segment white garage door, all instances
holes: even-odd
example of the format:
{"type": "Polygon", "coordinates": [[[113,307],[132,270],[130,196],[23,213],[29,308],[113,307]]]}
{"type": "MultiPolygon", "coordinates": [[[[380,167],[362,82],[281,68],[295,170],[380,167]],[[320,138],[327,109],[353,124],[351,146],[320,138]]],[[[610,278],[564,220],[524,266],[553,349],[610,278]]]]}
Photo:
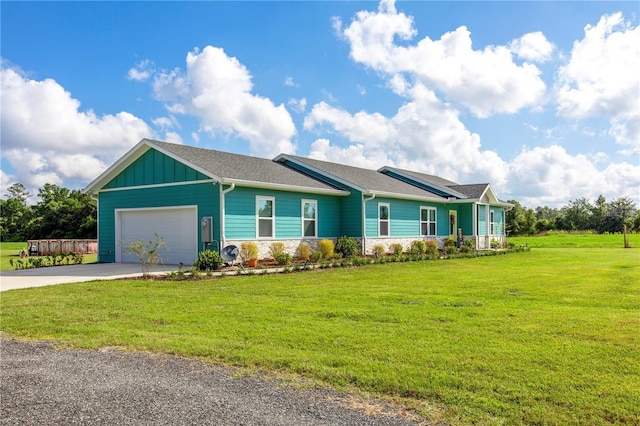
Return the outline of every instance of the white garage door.
{"type": "Polygon", "coordinates": [[[167,248],[160,251],[164,264],[179,264],[192,265],[197,258],[198,234],[197,208],[189,207],[131,210],[119,210],[116,215],[117,230],[116,235],[118,246],[116,262],[139,263],[137,255],[125,251],[127,245],[137,240],[142,240],[146,245],[150,240],[155,242],[155,232],[164,239],[167,248]]]}

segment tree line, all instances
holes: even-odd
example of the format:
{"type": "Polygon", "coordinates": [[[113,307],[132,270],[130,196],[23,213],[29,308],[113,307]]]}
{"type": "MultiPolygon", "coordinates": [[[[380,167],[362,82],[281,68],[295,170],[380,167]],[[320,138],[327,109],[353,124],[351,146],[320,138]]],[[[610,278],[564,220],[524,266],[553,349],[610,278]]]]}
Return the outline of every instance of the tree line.
{"type": "Polygon", "coordinates": [[[575,231],[591,231],[599,233],[622,233],[626,224],[628,232],[640,232],[640,211],[631,199],[623,197],[607,202],[604,196],[600,195],[593,203],[585,198],[579,198],[560,208],[538,207],[534,209],[524,207],[518,202],[513,200],[507,201],[515,206],[505,214],[506,227],[508,236],[525,235],[533,235],[552,230],[575,231]]]}
{"type": "Polygon", "coordinates": [[[94,199],[78,190],[72,190],[52,184],[46,184],[38,190],[38,203],[29,206],[26,201],[32,196],[21,183],[17,183],[10,186],[7,190],[6,199],[0,199],[0,240],[19,242],[31,239],[68,238],[93,239],[97,238],[97,204],[94,199]]]}

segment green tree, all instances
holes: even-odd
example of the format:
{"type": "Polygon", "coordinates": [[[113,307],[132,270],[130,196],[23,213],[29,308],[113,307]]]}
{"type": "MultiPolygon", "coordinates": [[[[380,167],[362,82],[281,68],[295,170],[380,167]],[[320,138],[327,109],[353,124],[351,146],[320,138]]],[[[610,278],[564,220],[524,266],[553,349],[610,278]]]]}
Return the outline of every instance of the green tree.
{"type": "Polygon", "coordinates": [[[569,202],[569,205],[562,208],[561,211],[563,217],[561,221],[559,221],[560,229],[569,230],[586,230],[591,229],[591,212],[593,207],[587,199],[583,197],[569,202]]]}
{"type": "Polygon", "coordinates": [[[30,195],[24,186],[20,182],[10,186],[7,190],[7,199],[0,200],[0,238],[4,241],[25,241],[29,233],[29,229],[32,225],[33,219],[33,212],[31,207],[27,206],[26,202],[30,195]]]}
{"type": "Polygon", "coordinates": [[[507,235],[512,236],[521,235],[523,232],[523,228],[525,217],[525,210],[518,201],[512,200],[508,200],[509,203],[513,204],[513,208],[505,212],[505,223],[506,227],[507,235]]]}
{"type": "Polygon", "coordinates": [[[96,224],[97,211],[95,201],[88,195],[78,190],[72,190],[52,184],[45,184],[39,191],[40,201],[36,204],[35,209],[38,220],[34,231],[37,232],[38,238],[96,238],[97,233],[96,224]]]}
{"type": "Polygon", "coordinates": [[[634,221],[638,214],[635,204],[632,200],[626,197],[621,197],[610,202],[604,222],[602,232],[611,232],[609,233],[623,232],[624,225],[626,225],[629,231],[634,228],[634,221]]]}

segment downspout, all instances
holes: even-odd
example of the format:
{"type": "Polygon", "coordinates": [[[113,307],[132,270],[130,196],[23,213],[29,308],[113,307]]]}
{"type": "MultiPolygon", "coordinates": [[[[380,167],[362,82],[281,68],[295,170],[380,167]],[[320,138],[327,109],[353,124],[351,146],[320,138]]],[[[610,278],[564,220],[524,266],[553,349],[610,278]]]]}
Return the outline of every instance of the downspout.
{"type": "Polygon", "coordinates": [[[223,184],[224,183],[220,182],[220,243],[219,250],[221,250],[225,245],[225,195],[235,189],[235,183],[231,183],[230,187],[223,189],[223,184]]]}
{"type": "MultiPolygon", "coordinates": [[[[95,193],[91,193],[90,197],[96,200],[96,238],[97,242],[96,246],[97,262],[99,263],[101,262],[100,257],[100,251],[99,249],[100,243],[99,235],[100,229],[99,225],[100,223],[99,197],[95,193]]],[[[114,262],[115,260],[115,254],[114,256],[114,262]]]]}
{"type": "Polygon", "coordinates": [[[376,195],[374,194],[369,197],[371,198],[365,198],[364,194],[363,193],[362,200],[362,252],[364,256],[366,253],[366,208],[365,203],[374,199],[375,199],[376,195]]]}
{"type": "Polygon", "coordinates": [[[476,202],[473,203],[472,216],[473,223],[472,228],[473,236],[475,241],[475,245],[476,251],[478,248],[478,209],[477,211],[478,203],[476,202]]]}

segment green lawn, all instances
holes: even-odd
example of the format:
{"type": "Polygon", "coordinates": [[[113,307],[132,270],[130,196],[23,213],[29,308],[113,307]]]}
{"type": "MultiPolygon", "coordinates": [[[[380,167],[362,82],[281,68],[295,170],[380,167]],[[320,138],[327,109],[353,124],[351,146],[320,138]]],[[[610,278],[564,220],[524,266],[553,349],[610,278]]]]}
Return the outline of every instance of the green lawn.
{"type": "MultiPolygon", "coordinates": [[[[20,259],[20,251],[24,249],[25,251],[28,247],[27,242],[0,242],[0,271],[12,270],[16,269],[10,263],[11,259],[15,260],[20,259]]],[[[83,258],[83,263],[95,263],[97,260],[97,254],[91,255],[85,255],[83,258]]]]}
{"type": "Polygon", "coordinates": [[[96,348],[114,345],[129,350],[163,352],[215,362],[300,375],[340,389],[357,390],[395,399],[418,410],[429,421],[459,424],[638,424],[640,417],[640,249],[598,248],[545,248],[502,256],[452,260],[400,263],[267,276],[236,276],[204,281],[105,281],[2,292],[1,329],[11,336],[28,339],[55,339],[66,347],[96,348]]]}
{"type": "MultiPolygon", "coordinates": [[[[508,241],[512,242],[518,245],[526,243],[529,247],[546,248],[594,248],[598,247],[605,248],[617,248],[624,247],[624,238],[622,234],[604,234],[582,233],[576,233],[556,232],[550,231],[548,235],[542,236],[518,237],[509,237],[508,241]]],[[[627,238],[630,245],[635,248],[640,248],[640,234],[636,233],[634,234],[628,233],[627,238]]]]}

